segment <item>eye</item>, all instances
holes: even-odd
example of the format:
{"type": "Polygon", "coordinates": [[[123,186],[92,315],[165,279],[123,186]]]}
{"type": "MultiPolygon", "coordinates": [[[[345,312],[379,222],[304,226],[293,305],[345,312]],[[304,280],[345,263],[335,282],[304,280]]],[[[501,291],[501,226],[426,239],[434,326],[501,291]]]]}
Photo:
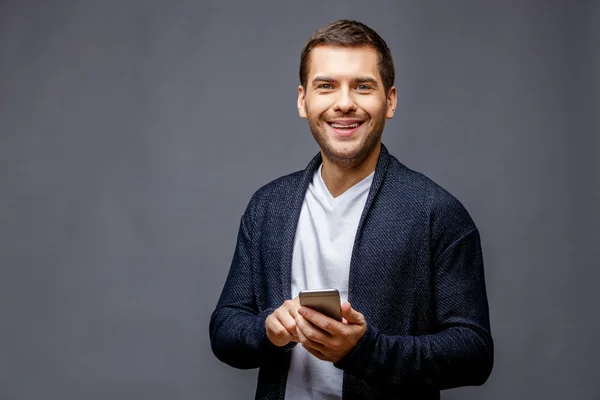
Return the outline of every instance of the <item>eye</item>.
{"type": "Polygon", "coordinates": [[[320,84],[316,87],[319,89],[329,90],[333,88],[334,87],[330,84],[320,84]]]}
{"type": "Polygon", "coordinates": [[[362,91],[371,89],[371,87],[367,85],[363,84],[361,84],[357,86],[357,89],[362,91]]]}

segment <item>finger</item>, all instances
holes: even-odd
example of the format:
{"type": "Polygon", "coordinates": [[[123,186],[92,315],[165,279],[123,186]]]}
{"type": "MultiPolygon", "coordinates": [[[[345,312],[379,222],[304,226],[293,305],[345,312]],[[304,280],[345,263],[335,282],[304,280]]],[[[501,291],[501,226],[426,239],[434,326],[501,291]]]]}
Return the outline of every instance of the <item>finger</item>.
{"type": "Polygon", "coordinates": [[[321,352],[313,348],[305,346],[304,347],[304,343],[303,346],[306,350],[308,352],[317,358],[321,360],[328,361],[326,356],[321,352]]]}
{"type": "Polygon", "coordinates": [[[294,318],[289,312],[285,311],[282,312],[277,314],[278,321],[282,324],[289,333],[294,336],[297,336],[296,327],[296,322],[294,318]]]}
{"type": "Polygon", "coordinates": [[[287,329],[281,324],[277,318],[271,318],[267,323],[267,330],[278,339],[283,341],[284,340],[289,340],[293,337],[287,329]]]}
{"type": "MultiPolygon", "coordinates": [[[[298,324],[297,322],[297,327],[298,327],[297,331],[300,342],[303,346],[303,347],[312,349],[321,353],[324,348],[320,343],[313,341],[307,336],[305,332],[302,328],[302,323],[298,324]]],[[[303,322],[306,324],[306,321],[303,322]]],[[[301,318],[300,316],[297,318],[301,318]]]]}
{"type": "Polygon", "coordinates": [[[338,335],[344,327],[343,323],[339,322],[316,311],[306,307],[300,307],[297,312],[305,319],[309,321],[316,326],[326,332],[332,335],[338,335]]]}
{"type": "Polygon", "coordinates": [[[310,341],[322,344],[328,343],[330,336],[328,333],[321,330],[309,322],[300,315],[296,316],[296,326],[298,327],[297,331],[302,331],[302,334],[310,340],[310,341]]]}
{"type": "Polygon", "coordinates": [[[341,307],[342,317],[350,324],[365,324],[365,319],[363,315],[351,307],[351,304],[348,302],[344,302],[341,307]]]}
{"type": "Polygon", "coordinates": [[[296,315],[299,305],[299,300],[297,298],[290,300],[286,300],[283,305],[283,309],[287,310],[287,311],[294,319],[296,315]]]}

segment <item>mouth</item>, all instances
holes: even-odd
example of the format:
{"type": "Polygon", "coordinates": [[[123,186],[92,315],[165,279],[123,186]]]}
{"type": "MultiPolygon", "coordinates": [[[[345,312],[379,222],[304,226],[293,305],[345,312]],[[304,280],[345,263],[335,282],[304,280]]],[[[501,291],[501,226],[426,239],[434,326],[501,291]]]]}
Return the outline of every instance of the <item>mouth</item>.
{"type": "Polygon", "coordinates": [[[350,137],[357,132],[360,127],[366,122],[362,120],[357,120],[353,119],[353,120],[347,119],[349,120],[337,120],[327,121],[327,123],[332,129],[337,136],[345,138],[346,137],[350,137]]]}

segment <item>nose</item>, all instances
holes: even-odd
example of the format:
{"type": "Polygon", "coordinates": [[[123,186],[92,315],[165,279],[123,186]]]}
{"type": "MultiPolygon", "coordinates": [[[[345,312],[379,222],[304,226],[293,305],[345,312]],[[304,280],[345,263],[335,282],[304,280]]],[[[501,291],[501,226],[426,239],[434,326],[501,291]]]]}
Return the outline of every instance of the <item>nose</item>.
{"type": "Polygon", "coordinates": [[[343,90],[339,90],[335,105],[334,106],[334,111],[338,111],[343,113],[347,113],[351,111],[356,111],[356,105],[354,101],[348,88],[344,88],[343,90]]]}

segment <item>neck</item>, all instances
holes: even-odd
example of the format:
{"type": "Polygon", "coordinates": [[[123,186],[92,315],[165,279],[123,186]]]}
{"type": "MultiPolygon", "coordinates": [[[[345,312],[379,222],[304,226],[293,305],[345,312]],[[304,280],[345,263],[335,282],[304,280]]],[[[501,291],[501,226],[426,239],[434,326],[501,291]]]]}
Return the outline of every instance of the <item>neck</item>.
{"type": "Polygon", "coordinates": [[[322,178],[328,190],[334,198],[339,196],[351,187],[365,178],[375,170],[381,149],[381,143],[379,143],[367,157],[355,164],[351,165],[341,165],[328,160],[323,154],[323,158],[322,178]]]}

